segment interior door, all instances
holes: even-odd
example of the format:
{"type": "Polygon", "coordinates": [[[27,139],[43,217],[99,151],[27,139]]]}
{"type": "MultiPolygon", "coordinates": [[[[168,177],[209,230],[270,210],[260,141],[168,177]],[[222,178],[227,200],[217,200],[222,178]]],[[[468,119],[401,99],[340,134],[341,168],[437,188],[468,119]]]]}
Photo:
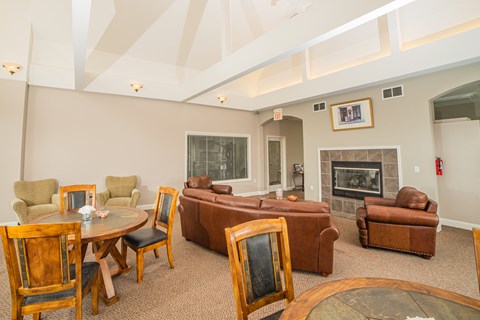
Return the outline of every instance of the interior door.
{"type": "Polygon", "coordinates": [[[272,138],[268,137],[268,150],[269,182],[269,191],[276,190],[278,188],[282,188],[282,146],[280,138],[272,138]]]}

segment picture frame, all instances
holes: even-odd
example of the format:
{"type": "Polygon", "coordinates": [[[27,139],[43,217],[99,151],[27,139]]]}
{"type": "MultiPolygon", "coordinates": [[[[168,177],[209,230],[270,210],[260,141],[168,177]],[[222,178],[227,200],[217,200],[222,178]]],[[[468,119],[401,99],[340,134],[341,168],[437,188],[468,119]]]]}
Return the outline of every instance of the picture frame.
{"type": "Polygon", "coordinates": [[[373,128],[374,126],[372,104],[371,97],[358,100],[350,101],[330,105],[332,128],[333,131],[367,128],[373,128]]]}
{"type": "Polygon", "coordinates": [[[303,166],[300,164],[294,164],[294,172],[303,172],[303,166]]]}

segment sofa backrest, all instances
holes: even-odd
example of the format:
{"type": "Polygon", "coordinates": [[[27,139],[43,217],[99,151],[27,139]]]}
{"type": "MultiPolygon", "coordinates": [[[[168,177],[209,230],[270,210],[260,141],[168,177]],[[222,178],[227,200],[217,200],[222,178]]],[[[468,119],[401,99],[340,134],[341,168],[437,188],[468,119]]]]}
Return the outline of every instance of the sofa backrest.
{"type": "Polygon", "coordinates": [[[210,202],[215,202],[216,197],[218,196],[217,194],[204,189],[196,189],[188,188],[183,190],[182,192],[185,196],[200,200],[202,200],[210,202]]]}
{"type": "Polygon", "coordinates": [[[56,193],[57,189],[57,179],[42,179],[44,180],[30,181],[16,181],[14,184],[14,193],[16,197],[25,201],[26,205],[29,206],[44,204],[50,204],[52,195],[56,193]]]}
{"type": "Polygon", "coordinates": [[[188,178],[186,183],[188,187],[188,188],[207,189],[211,189],[212,183],[212,179],[208,176],[194,176],[188,178]]]}
{"type": "Polygon", "coordinates": [[[429,200],[426,194],[412,187],[404,187],[400,189],[397,195],[396,200],[395,206],[399,207],[408,208],[412,209],[425,210],[426,207],[429,200]]]}

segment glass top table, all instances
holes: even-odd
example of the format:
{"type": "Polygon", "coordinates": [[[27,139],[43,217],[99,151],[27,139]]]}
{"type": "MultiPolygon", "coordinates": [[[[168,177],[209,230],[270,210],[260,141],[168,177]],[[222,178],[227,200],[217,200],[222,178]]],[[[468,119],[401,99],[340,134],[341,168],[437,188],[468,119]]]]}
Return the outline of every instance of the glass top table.
{"type": "Polygon", "coordinates": [[[97,217],[93,212],[91,221],[82,221],[82,215],[74,210],[64,213],[55,213],[38,218],[30,223],[50,223],[81,222],[82,257],[85,257],[88,244],[92,243],[93,248],[95,255],[95,259],[99,262],[101,275],[100,288],[101,297],[105,304],[110,305],[118,301],[119,297],[115,293],[112,277],[128,272],[132,268],[126,264],[126,257],[122,256],[116,246],[117,243],[123,235],[138,229],[145,225],[148,220],[148,214],[144,211],[137,208],[123,207],[103,207],[102,209],[110,210],[108,216],[103,218],[97,217]],[[110,269],[107,259],[108,255],[112,258],[115,266],[110,269]]]}
{"type": "Polygon", "coordinates": [[[334,320],[377,319],[402,320],[409,318],[420,319],[451,319],[464,320],[480,319],[480,301],[445,290],[407,281],[389,279],[369,278],[354,278],[330,282],[315,287],[303,293],[287,306],[280,319],[334,320]]]}

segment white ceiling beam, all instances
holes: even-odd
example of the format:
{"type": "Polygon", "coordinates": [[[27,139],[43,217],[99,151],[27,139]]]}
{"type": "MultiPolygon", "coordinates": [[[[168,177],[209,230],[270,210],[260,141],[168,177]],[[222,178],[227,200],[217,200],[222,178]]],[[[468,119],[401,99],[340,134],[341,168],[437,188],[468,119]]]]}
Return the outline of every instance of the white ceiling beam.
{"type": "Polygon", "coordinates": [[[398,15],[398,11],[393,11],[395,12],[390,12],[387,16],[388,22],[388,26],[390,45],[390,49],[392,53],[396,53],[400,51],[401,47],[401,40],[399,22],[398,15]]]}
{"type": "Polygon", "coordinates": [[[182,101],[187,101],[272,63],[327,40],[386,14],[414,1],[415,0],[372,0],[367,2],[354,0],[338,0],[334,2],[314,1],[311,7],[296,18],[287,21],[276,29],[260,37],[248,45],[238,50],[203,72],[196,77],[185,81],[181,88],[182,101]]]}
{"type": "Polygon", "coordinates": [[[91,10],[91,0],[72,0],[72,25],[73,41],[74,59],[75,89],[80,90],[84,89],[85,72],[87,41],[91,10]]]}

